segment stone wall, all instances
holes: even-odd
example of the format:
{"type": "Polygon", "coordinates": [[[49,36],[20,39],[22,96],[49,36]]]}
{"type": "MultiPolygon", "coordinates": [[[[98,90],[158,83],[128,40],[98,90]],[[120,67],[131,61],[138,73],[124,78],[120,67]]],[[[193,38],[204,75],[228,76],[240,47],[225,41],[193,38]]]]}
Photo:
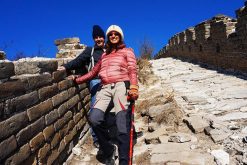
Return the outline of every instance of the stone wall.
{"type": "Polygon", "coordinates": [[[222,15],[218,15],[197,25],[175,35],[169,40],[167,45],[163,47],[155,57],[155,58],[170,57],[175,57],[184,58],[192,60],[196,62],[200,62],[208,64],[216,67],[217,68],[228,69],[247,73],[247,11],[247,7],[245,2],[245,6],[241,8],[236,11],[237,19],[234,19],[227,16],[222,15]]]}
{"type": "Polygon", "coordinates": [[[0,51],[0,60],[4,60],[6,57],[6,55],[4,51],[0,51]]]}
{"type": "Polygon", "coordinates": [[[87,131],[86,125],[86,114],[89,109],[90,95],[86,84],[76,85],[70,80],[66,80],[66,71],[56,71],[57,67],[67,62],[69,59],[45,59],[36,58],[32,59],[23,59],[14,62],[0,61],[0,164],[61,164],[71,151],[72,147],[75,145],[79,138],[79,133],[87,131]]]}
{"type": "Polygon", "coordinates": [[[86,46],[84,44],[80,44],[80,39],[76,37],[72,37],[74,38],[67,38],[55,40],[55,45],[57,46],[58,52],[56,55],[56,58],[72,58],[76,57],[85,50],[86,46]]]}

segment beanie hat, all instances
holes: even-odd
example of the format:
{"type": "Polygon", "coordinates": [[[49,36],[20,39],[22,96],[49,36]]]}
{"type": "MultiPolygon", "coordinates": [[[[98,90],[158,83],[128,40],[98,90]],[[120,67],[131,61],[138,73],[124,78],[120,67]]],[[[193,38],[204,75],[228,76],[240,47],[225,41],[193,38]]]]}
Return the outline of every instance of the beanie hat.
{"type": "Polygon", "coordinates": [[[119,26],[115,25],[112,25],[107,29],[106,34],[108,36],[110,32],[114,31],[119,33],[121,36],[121,41],[125,40],[124,39],[124,35],[122,30],[119,26]]]}
{"type": "Polygon", "coordinates": [[[93,30],[92,34],[93,38],[96,38],[98,36],[103,37],[105,40],[105,35],[103,30],[102,29],[99,25],[95,25],[93,26],[93,30]]]}

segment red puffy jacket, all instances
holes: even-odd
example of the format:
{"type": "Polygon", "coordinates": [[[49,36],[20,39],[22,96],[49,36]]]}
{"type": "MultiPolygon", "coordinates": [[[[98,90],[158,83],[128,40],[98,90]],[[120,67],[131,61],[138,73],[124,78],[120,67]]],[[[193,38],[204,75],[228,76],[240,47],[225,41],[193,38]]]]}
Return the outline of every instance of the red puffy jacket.
{"type": "Polygon", "coordinates": [[[127,81],[131,81],[130,82],[131,85],[138,85],[137,78],[136,59],[132,49],[128,48],[124,48],[114,52],[114,51],[107,55],[106,54],[106,53],[103,54],[100,60],[91,71],[84,75],[76,79],[77,84],[78,83],[82,83],[87,81],[93,78],[98,75],[99,75],[102,84],[104,85],[112,83],[127,81]]]}

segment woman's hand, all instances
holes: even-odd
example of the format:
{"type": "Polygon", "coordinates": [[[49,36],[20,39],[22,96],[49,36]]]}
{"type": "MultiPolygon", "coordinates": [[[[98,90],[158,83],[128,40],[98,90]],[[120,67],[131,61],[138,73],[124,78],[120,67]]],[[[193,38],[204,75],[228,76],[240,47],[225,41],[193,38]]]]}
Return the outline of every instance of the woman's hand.
{"type": "Polygon", "coordinates": [[[138,85],[130,85],[130,89],[128,93],[128,95],[131,101],[132,100],[137,100],[139,96],[138,87],[139,89],[138,85]]]}

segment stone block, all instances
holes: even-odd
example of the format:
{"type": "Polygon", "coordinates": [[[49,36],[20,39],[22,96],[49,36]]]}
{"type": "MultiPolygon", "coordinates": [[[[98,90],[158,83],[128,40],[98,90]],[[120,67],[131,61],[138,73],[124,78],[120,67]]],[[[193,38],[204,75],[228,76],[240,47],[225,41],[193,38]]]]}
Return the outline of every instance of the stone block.
{"type": "Polygon", "coordinates": [[[48,144],[46,143],[43,147],[39,149],[38,154],[38,156],[39,162],[44,163],[46,163],[46,159],[45,159],[47,156],[50,150],[50,144],[48,144]]]}
{"type": "Polygon", "coordinates": [[[77,95],[73,97],[67,101],[68,107],[68,109],[70,109],[76,105],[79,101],[79,96],[77,95]]]}
{"type": "Polygon", "coordinates": [[[28,117],[30,121],[32,121],[40,117],[51,110],[53,108],[51,99],[44,101],[37,105],[28,109],[27,112],[28,117]]]}
{"type": "Polygon", "coordinates": [[[68,129],[68,125],[67,123],[64,127],[59,130],[59,134],[62,139],[68,132],[70,130],[68,129]]]}
{"type": "Polygon", "coordinates": [[[15,138],[13,134],[12,136],[5,140],[0,143],[0,162],[8,156],[15,150],[17,149],[17,143],[15,138]]]}
{"type": "Polygon", "coordinates": [[[208,121],[203,120],[202,116],[192,116],[184,119],[183,120],[194,133],[200,133],[204,131],[204,128],[208,127],[209,125],[210,124],[206,122],[208,121]]]}
{"type": "Polygon", "coordinates": [[[48,114],[46,115],[45,116],[45,121],[46,125],[49,125],[55,122],[59,117],[58,110],[56,109],[52,111],[48,114]]]}
{"type": "Polygon", "coordinates": [[[37,91],[33,91],[33,92],[28,93],[24,95],[10,99],[6,101],[5,112],[6,115],[9,115],[15,112],[22,111],[23,111],[27,108],[37,103],[38,101],[39,103],[38,93],[37,91]]]}
{"type": "Polygon", "coordinates": [[[37,134],[43,130],[45,125],[44,122],[44,117],[41,117],[41,118],[33,123],[27,127],[21,130],[16,136],[17,142],[19,147],[20,146],[21,146],[26,143],[30,141],[29,140],[33,138],[33,136],[37,134]]]}
{"type": "Polygon", "coordinates": [[[62,117],[65,113],[66,111],[67,113],[68,106],[67,102],[66,102],[62,104],[58,107],[58,111],[59,117],[62,117]]]}
{"type": "Polygon", "coordinates": [[[0,79],[8,78],[14,75],[15,74],[14,69],[14,64],[11,62],[4,62],[0,61],[0,79]]]}
{"type": "Polygon", "coordinates": [[[78,123],[81,118],[82,118],[81,113],[77,113],[77,114],[73,116],[73,119],[75,123],[78,123]]]}
{"type": "Polygon", "coordinates": [[[66,91],[64,91],[52,97],[53,106],[55,107],[56,106],[62,103],[66,100],[68,99],[68,92],[66,91]]]}
{"type": "Polygon", "coordinates": [[[28,142],[33,136],[31,128],[31,125],[28,126],[20,131],[20,132],[17,133],[16,137],[18,145],[19,146],[21,146],[28,142]]]}
{"type": "Polygon", "coordinates": [[[56,132],[66,124],[67,124],[72,117],[72,112],[70,111],[68,111],[64,116],[55,123],[54,122],[54,127],[56,132]]]}
{"type": "Polygon", "coordinates": [[[27,74],[34,74],[48,72],[52,73],[53,72],[57,70],[58,65],[57,61],[53,60],[37,61],[28,60],[30,61],[18,61],[14,62],[15,67],[15,71],[16,75],[27,74]]]}
{"type": "Polygon", "coordinates": [[[54,149],[54,151],[53,149],[50,155],[49,155],[47,160],[47,164],[53,164],[53,163],[57,158],[59,155],[58,151],[56,150],[58,149],[54,149]]]}
{"type": "Polygon", "coordinates": [[[0,91],[1,95],[0,96],[0,100],[6,99],[11,97],[21,95],[25,93],[27,88],[28,88],[28,84],[27,81],[24,81],[17,79],[9,81],[8,81],[4,83],[1,83],[0,86],[0,91]]]}
{"type": "Polygon", "coordinates": [[[12,135],[16,133],[23,128],[27,126],[28,122],[27,112],[26,114],[26,112],[22,112],[22,113],[17,114],[8,119],[4,121],[0,122],[0,140],[1,140],[8,137],[8,136],[12,135]]]}
{"type": "Polygon", "coordinates": [[[68,89],[68,94],[69,98],[73,97],[76,93],[76,88],[74,87],[68,89]]]}
{"type": "Polygon", "coordinates": [[[5,161],[5,164],[9,164],[13,165],[16,164],[23,164],[21,163],[29,157],[31,153],[29,144],[26,144],[20,148],[16,153],[5,161]]]}
{"type": "Polygon", "coordinates": [[[65,142],[62,140],[59,145],[58,150],[59,154],[60,153],[65,149],[65,142]]]}
{"type": "Polygon", "coordinates": [[[58,89],[58,88],[57,84],[54,84],[51,86],[44,87],[38,90],[39,97],[41,101],[43,101],[57,94],[59,90],[58,89]]]}
{"type": "Polygon", "coordinates": [[[51,149],[54,149],[60,141],[61,138],[59,134],[60,133],[56,133],[53,137],[50,144],[51,144],[51,149]]]}
{"type": "Polygon", "coordinates": [[[4,115],[4,103],[0,103],[0,121],[3,119],[4,115]]]}
{"type": "Polygon", "coordinates": [[[69,44],[76,44],[80,43],[80,39],[78,37],[74,37],[72,38],[67,38],[55,40],[55,44],[56,46],[60,45],[69,44]]]}
{"type": "Polygon", "coordinates": [[[45,141],[44,137],[42,132],[41,132],[37,135],[32,139],[31,139],[29,144],[31,148],[31,151],[34,152],[35,151],[43,145],[45,141]]]}
{"type": "Polygon", "coordinates": [[[51,125],[47,127],[43,130],[43,134],[46,141],[50,141],[51,137],[54,135],[55,131],[54,127],[55,126],[51,125]]]}
{"type": "Polygon", "coordinates": [[[74,127],[76,123],[72,120],[70,120],[68,124],[68,130],[71,130],[73,127],[74,129],[74,127]]]}
{"type": "Polygon", "coordinates": [[[73,86],[74,84],[75,83],[71,80],[64,80],[58,83],[58,87],[60,91],[65,90],[73,86]]]}
{"type": "Polygon", "coordinates": [[[48,73],[43,73],[45,74],[31,75],[27,75],[25,76],[23,75],[24,80],[25,79],[27,79],[29,87],[27,87],[31,90],[33,90],[44,86],[49,85],[52,83],[52,79],[50,74],[48,73]]]}
{"type": "Polygon", "coordinates": [[[85,117],[79,121],[76,126],[77,130],[78,130],[82,129],[84,125],[85,125],[87,121],[85,117]]]}
{"type": "Polygon", "coordinates": [[[61,81],[65,79],[67,75],[65,70],[63,71],[56,71],[52,73],[52,76],[53,82],[57,82],[61,81]]]}

